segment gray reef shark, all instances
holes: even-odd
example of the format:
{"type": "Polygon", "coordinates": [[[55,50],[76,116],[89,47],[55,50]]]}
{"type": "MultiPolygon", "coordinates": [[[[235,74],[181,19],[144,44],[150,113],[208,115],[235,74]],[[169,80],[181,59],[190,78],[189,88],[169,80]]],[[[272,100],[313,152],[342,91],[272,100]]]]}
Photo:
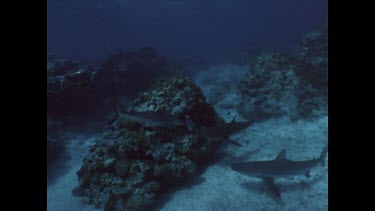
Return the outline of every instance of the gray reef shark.
{"type": "Polygon", "coordinates": [[[209,127],[203,127],[198,130],[199,135],[211,138],[223,138],[236,145],[241,146],[243,146],[242,145],[230,139],[229,140],[229,136],[235,133],[248,127],[253,123],[252,121],[236,122],[234,117],[231,122],[227,123],[218,123],[213,126],[209,127]]]}
{"type": "Polygon", "coordinates": [[[151,127],[164,126],[164,127],[175,126],[184,126],[188,128],[190,130],[189,124],[188,126],[186,122],[186,119],[190,118],[187,116],[183,117],[185,118],[180,118],[173,115],[168,111],[159,111],[155,112],[151,111],[147,111],[145,112],[131,112],[124,114],[121,115],[121,117],[124,117],[129,119],[135,121],[139,122],[151,127]]]}
{"type": "Polygon", "coordinates": [[[207,127],[200,127],[199,129],[195,129],[192,121],[188,115],[182,117],[178,117],[172,114],[172,111],[158,111],[134,112],[136,111],[128,112],[123,110],[118,101],[114,100],[114,106],[115,116],[106,124],[112,125],[118,117],[124,117],[144,124],[152,127],[163,126],[184,126],[190,131],[198,135],[210,138],[223,138],[229,141],[229,142],[238,146],[243,146],[235,141],[229,139],[230,135],[248,127],[253,123],[249,121],[241,122],[236,122],[234,117],[231,122],[227,123],[217,123],[213,126],[207,127]]]}
{"type": "Polygon", "coordinates": [[[325,158],[328,151],[328,145],[326,145],[321,152],[320,156],[318,158],[314,158],[310,160],[302,161],[291,161],[286,158],[286,150],[284,149],[280,151],[280,152],[274,160],[264,161],[244,162],[236,163],[231,165],[231,169],[242,174],[252,177],[258,177],[262,179],[264,183],[273,194],[279,198],[281,197],[280,193],[278,189],[274,183],[274,178],[283,177],[292,177],[298,175],[304,175],[308,177],[311,169],[321,163],[324,167],[325,158]]]}
{"type": "Polygon", "coordinates": [[[118,118],[127,118],[133,121],[136,121],[151,127],[164,126],[168,127],[169,126],[186,126],[190,131],[191,129],[191,123],[189,122],[190,118],[187,116],[180,118],[173,115],[171,111],[149,111],[139,112],[133,111],[129,112],[124,110],[119,103],[117,98],[114,98],[113,104],[114,110],[115,113],[113,118],[107,122],[108,125],[112,125],[118,118]]]}
{"type": "Polygon", "coordinates": [[[131,112],[125,116],[135,121],[142,122],[152,127],[159,126],[185,126],[188,130],[201,136],[212,138],[223,138],[229,141],[229,142],[238,146],[242,146],[242,145],[228,138],[230,135],[248,127],[253,123],[249,121],[241,122],[236,122],[234,118],[231,122],[227,123],[218,123],[213,126],[207,127],[202,127],[197,130],[194,129],[193,123],[188,115],[181,118],[172,115],[170,111],[159,111],[155,112],[131,112]]]}

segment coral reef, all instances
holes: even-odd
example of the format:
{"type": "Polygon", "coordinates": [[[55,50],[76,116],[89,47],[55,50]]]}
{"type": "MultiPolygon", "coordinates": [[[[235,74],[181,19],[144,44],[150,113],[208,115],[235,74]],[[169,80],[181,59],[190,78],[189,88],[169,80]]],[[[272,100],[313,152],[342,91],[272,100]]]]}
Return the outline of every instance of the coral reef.
{"type": "Polygon", "coordinates": [[[135,98],[142,91],[148,89],[154,77],[167,74],[171,75],[172,71],[176,68],[169,64],[167,60],[159,54],[154,48],[147,47],[134,51],[129,51],[117,53],[111,56],[107,59],[97,64],[86,65],[70,60],[62,59],[54,55],[47,56],[47,86],[48,114],[56,117],[67,116],[65,115],[80,116],[86,114],[87,118],[91,114],[99,112],[104,116],[112,107],[113,103],[107,103],[110,101],[118,101],[125,97],[130,98],[135,98]]]}
{"type": "Polygon", "coordinates": [[[86,85],[92,82],[95,78],[99,69],[91,65],[83,65],[77,62],[70,60],[61,59],[53,57],[49,57],[47,60],[47,93],[52,94],[60,94],[67,89],[71,87],[78,87],[86,85]]]}
{"type": "Polygon", "coordinates": [[[263,120],[274,116],[285,115],[289,116],[292,120],[296,120],[300,118],[311,118],[327,112],[328,75],[327,72],[327,34],[325,29],[322,32],[310,34],[305,37],[300,45],[291,53],[285,53],[263,54],[250,66],[250,70],[244,75],[239,85],[239,90],[241,94],[241,101],[237,107],[238,112],[245,117],[252,120],[257,121],[263,120]]]}
{"type": "Polygon", "coordinates": [[[100,68],[92,65],[83,65],[77,62],[53,57],[47,57],[47,103],[49,115],[64,115],[69,112],[77,111],[77,113],[87,110],[89,104],[94,104],[93,102],[97,97],[94,93],[92,84],[96,81],[97,75],[101,70],[100,68]]]}
{"type": "Polygon", "coordinates": [[[326,25],[321,31],[309,34],[304,37],[302,41],[293,52],[294,56],[299,59],[310,65],[310,67],[298,72],[299,76],[303,79],[308,81],[314,88],[320,91],[322,95],[327,95],[328,91],[328,28],[326,25]]]}
{"type": "Polygon", "coordinates": [[[134,111],[138,112],[153,111],[169,111],[174,115],[179,116],[188,115],[195,124],[207,126],[213,125],[216,121],[221,121],[220,119],[214,110],[206,101],[206,99],[201,90],[195,83],[185,78],[159,77],[155,78],[151,90],[141,93],[137,99],[129,105],[128,112],[134,111]]]}
{"type": "Polygon", "coordinates": [[[328,26],[325,26],[321,31],[309,34],[304,37],[302,41],[297,47],[294,52],[296,56],[300,59],[312,64],[322,66],[327,68],[328,64],[328,26]]]}
{"type": "MultiPolygon", "coordinates": [[[[166,127],[162,126],[152,127],[125,117],[120,117],[112,125],[112,131],[105,135],[103,140],[97,143],[90,149],[90,153],[84,160],[83,166],[77,173],[80,186],[73,190],[73,194],[84,198],[87,203],[93,204],[97,207],[102,207],[106,210],[145,210],[154,204],[159,194],[172,185],[180,184],[197,174],[198,169],[207,158],[212,155],[219,142],[215,142],[205,138],[197,136],[183,126],[174,126],[166,127]]],[[[215,111],[206,102],[199,88],[192,82],[184,78],[163,77],[156,79],[151,89],[140,94],[138,98],[129,105],[128,110],[140,112],[149,111],[171,111],[175,116],[184,115],[190,115],[194,124],[210,125],[220,120],[215,111]]]]}

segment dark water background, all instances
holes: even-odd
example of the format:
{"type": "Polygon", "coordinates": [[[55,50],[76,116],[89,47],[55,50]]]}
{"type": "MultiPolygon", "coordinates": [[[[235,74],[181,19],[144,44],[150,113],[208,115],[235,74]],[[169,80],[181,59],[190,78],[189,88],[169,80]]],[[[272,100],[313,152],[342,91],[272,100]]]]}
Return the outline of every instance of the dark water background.
{"type": "Polygon", "coordinates": [[[202,57],[214,62],[223,58],[232,52],[242,48],[259,48],[265,51],[279,51],[294,47],[306,33],[318,30],[327,22],[327,0],[79,0],[48,0],[47,23],[47,51],[61,55],[65,58],[69,58],[84,62],[91,62],[100,59],[117,50],[131,50],[146,46],[153,46],[168,58],[197,58],[202,57]]]}

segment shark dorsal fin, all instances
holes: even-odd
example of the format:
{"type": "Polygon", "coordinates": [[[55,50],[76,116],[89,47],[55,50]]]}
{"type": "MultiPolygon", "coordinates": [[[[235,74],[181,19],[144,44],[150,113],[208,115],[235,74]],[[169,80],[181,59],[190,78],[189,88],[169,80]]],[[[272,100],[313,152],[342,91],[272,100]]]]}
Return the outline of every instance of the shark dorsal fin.
{"type": "Polygon", "coordinates": [[[281,150],[275,159],[276,160],[286,160],[286,149],[282,149],[284,150],[281,150]]]}

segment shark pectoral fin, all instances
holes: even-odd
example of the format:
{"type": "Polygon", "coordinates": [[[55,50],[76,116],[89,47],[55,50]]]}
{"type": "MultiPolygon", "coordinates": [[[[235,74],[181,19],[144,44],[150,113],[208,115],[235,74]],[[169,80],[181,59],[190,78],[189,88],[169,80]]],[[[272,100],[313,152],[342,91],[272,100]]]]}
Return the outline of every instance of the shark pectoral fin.
{"type": "Polygon", "coordinates": [[[275,159],[276,160],[285,160],[286,158],[286,149],[282,149],[284,150],[281,150],[275,159]]]}
{"type": "Polygon", "coordinates": [[[281,195],[276,185],[275,185],[272,177],[262,177],[263,182],[268,190],[271,191],[272,194],[278,198],[281,198],[281,195]]]}
{"type": "Polygon", "coordinates": [[[309,178],[310,176],[310,170],[306,172],[305,175],[305,176],[309,178]]]}

